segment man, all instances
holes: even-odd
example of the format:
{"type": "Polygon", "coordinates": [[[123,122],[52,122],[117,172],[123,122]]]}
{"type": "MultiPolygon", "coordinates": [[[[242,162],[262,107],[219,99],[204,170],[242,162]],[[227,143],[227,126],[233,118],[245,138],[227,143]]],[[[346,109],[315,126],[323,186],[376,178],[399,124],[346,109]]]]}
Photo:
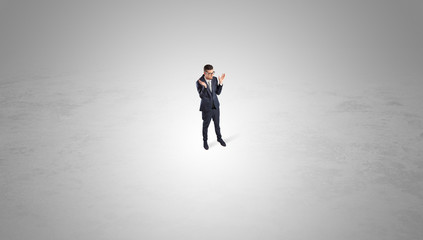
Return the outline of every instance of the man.
{"type": "Polygon", "coordinates": [[[209,64],[204,66],[204,74],[196,82],[197,90],[201,99],[200,109],[198,110],[202,111],[203,127],[202,126],[203,141],[203,145],[206,150],[210,149],[207,142],[208,138],[207,134],[208,128],[212,118],[214,123],[217,140],[222,146],[226,146],[226,144],[223,140],[221,135],[219,122],[220,120],[220,104],[217,95],[220,95],[223,87],[223,79],[226,77],[224,72],[218,79],[212,75],[214,75],[213,66],[209,64]]]}

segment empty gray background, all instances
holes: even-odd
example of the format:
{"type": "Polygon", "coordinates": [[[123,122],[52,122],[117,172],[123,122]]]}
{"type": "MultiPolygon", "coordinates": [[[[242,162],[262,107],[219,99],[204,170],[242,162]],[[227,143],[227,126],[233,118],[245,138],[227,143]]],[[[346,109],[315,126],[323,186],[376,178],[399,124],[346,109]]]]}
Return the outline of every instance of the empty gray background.
{"type": "Polygon", "coordinates": [[[0,1],[0,239],[22,239],[355,239],[423,239],[423,86],[423,3],[419,1],[180,1],[0,1]],[[213,123],[209,127],[209,151],[202,148],[200,100],[195,85],[206,63],[212,64],[217,74],[227,73],[220,97],[222,134],[227,144],[226,149],[216,142],[213,123]]]}

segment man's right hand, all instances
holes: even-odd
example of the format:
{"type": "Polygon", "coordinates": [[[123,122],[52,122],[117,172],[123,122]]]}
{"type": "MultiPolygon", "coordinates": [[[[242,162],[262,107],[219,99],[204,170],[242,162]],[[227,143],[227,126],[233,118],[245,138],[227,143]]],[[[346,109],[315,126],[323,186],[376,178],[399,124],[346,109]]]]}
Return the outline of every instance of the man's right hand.
{"type": "Polygon", "coordinates": [[[207,88],[207,84],[202,81],[199,79],[198,82],[203,86],[206,88],[207,88]]]}

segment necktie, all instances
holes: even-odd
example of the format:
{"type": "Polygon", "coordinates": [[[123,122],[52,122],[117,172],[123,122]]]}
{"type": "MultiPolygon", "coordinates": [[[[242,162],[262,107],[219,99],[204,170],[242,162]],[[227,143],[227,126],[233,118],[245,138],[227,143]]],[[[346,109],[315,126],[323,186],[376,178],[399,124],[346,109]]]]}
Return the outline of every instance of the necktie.
{"type": "Polygon", "coordinates": [[[211,92],[212,92],[211,83],[211,81],[207,81],[208,86],[211,92]]]}

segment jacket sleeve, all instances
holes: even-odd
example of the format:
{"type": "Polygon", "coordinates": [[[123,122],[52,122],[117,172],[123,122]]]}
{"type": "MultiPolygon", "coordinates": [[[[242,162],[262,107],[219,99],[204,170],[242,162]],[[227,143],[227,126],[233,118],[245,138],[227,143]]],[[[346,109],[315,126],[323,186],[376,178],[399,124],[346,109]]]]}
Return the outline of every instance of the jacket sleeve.
{"type": "Polygon", "coordinates": [[[217,95],[220,95],[221,92],[223,87],[223,83],[221,86],[218,82],[216,90],[216,92],[217,95]]]}
{"type": "Polygon", "coordinates": [[[199,97],[202,98],[207,97],[207,91],[205,87],[198,83],[198,79],[196,82],[196,87],[199,94],[199,97]]]}

